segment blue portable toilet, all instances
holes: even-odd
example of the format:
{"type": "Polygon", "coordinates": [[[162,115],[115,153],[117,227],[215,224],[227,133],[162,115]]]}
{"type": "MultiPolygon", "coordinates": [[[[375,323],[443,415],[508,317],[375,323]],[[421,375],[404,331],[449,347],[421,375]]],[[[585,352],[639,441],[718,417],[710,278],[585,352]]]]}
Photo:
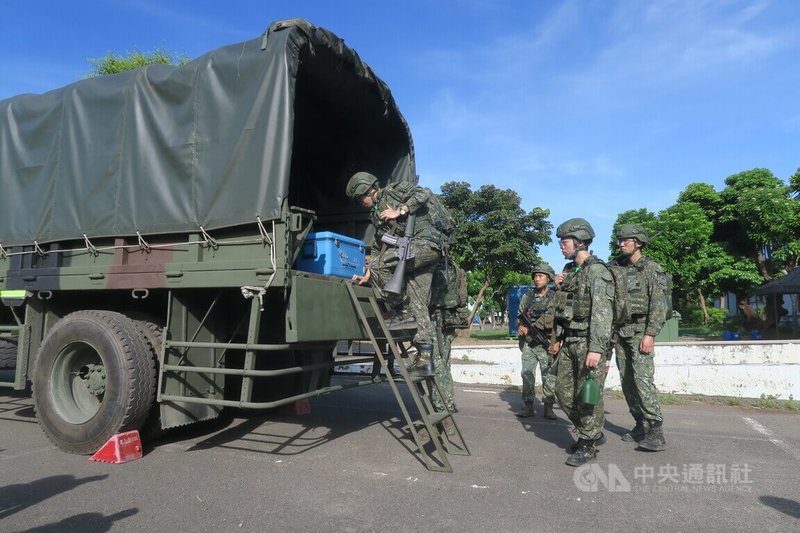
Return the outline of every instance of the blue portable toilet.
{"type": "Polygon", "coordinates": [[[509,336],[517,336],[517,319],[518,309],[522,296],[530,289],[536,288],[534,285],[518,285],[510,287],[508,295],[508,310],[509,336]]]}

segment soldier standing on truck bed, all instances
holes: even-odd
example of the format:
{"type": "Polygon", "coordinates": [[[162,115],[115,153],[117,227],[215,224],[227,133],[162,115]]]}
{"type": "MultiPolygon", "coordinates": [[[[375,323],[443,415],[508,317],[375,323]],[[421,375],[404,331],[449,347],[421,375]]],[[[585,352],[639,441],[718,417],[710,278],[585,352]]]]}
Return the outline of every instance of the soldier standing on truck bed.
{"type": "Polygon", "coordinates": [[[639,447],[652,451],[665,450],[666,444],[662,429],[663,418],[657,396],[657,389],[654,383],[654,340],[667,320],[666,277],[659,264],[643,255],[641,250],[650,242],[644,228],[638,224],[622,224],[616,233],[620,257],[616,262],[625,269],[631,319],[616,328],[616,341],[615,349],[622,390],[636,426],[622,437],[623,441],[639,443],[639,447]]]}
{"type": "MultiPolygon", "coordinates": [[[[391,184],[384,188],[379,188],[377,178],[368,172],[358,172],[351,177],[346,186],[346,195],[371,210],[371,220],[376,230],[369,263],[363,276],[352,276],[360,285],[373,281],[380,289],[390,280],[399,260],[396,248],[388,245],[380,239],[385,235],[400,237],[404,235],[408,215],[416,214],[413,243],[414,257],[405,269],[405,290],[411,314],[416,322],[417,329],[413,341],[418,351],[410,369],[422,376],[433,377],[433,344],[436,336],[429,311],[433,273],[442,256],[441,250],[445,245],[446,236],[437,229],[430,216],[429,203],[433,194],[430,190],[406,181],[391,184]]],[[[384,291],[384,300],[397,315],[401,314],[403,301],[384,291]]]]}

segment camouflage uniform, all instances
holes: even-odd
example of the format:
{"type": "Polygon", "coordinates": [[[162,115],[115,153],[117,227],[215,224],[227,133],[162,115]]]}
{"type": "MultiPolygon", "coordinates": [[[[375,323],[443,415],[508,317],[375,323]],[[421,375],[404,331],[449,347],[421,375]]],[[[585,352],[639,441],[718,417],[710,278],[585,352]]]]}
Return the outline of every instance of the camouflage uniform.
{"type": "Polygon", "coordinates": [[[601,438],[604,419],[602,395],[598,406],[588,406],[579,403],[578,396],[589,370],[584,366],[588,351],[602,354],[595,373],[602,389],[605,377],[605,363],[609,349],[612,330],[614,286],[609,269],[593,256],[589,256],[580,266],[570,262],[565,268],[567,275],[556,296],[555,318],[562,331],[563,342],[559,358],[555,388],[555,394],[564,412],[573,423],[580,439],[595,441],[601,438]]]}
{"type": "Polygon", "coordinates": [[[456,335],[455,329],[448,327],[441,328],[442,322],[442,314],[446,311],[436,311],[434,315],[434,319],[436,326],[436,333],[438,342],[434,342],[433,350],[434,372],[434,379],[441,396],[434,390],[432,397],[432,401],[434,408],[438,411],[444,411],[445,404],[450,413],[455,411],[454,393],[454,389],[451,371],[450,358],[451,348],[452,342],[456,335]]]}
{"type": "MultiPolygon", "coordinates": [[[[384,221],[379,218],[380,211],[390,208],[396,209],[403,205],[409,207],[409,214],[416,214],[414,237],[414,258],[406,267],[406,293],[408,300],[409,309],[417,324],[417,330],[413,341],[418,344],[435,344],[435,334],[428,309],[430,301],[433,273],[440,259],[443,237],[439,231],[434,228],[427,213],[427,204],[431,193],[419,186],[405,182],[399,182],[380,189],[378,200],[371,212],[371,220],[376,229],[376,234],[371,252],[370,269],[377,285],[381,288],[390,280],[399,260],[397,256],[397,249],[380,241],[383,234],[402,236],[405,230],[406,218],[384,221]]],[[[401,305],[401,303],[387,298],[390,304],[401,305]]]]}
{"type": "MultiPolygon", "coordinates": [[[[554,390],[555,376],[549,373],[550,366],[553,362],[553,358],[543,346],[537,345],[531,346],[520,336],[521,357],[522,367],[521,375],[522,379],[522,398],[524,402],[533,402],[535,397],[535,372],[538,363],[542,377],[542,403],[551,404],[555,402],[554,390]]],[[[527,291],[521,299],[518,310],[518,314],[525,314],[532,324],[552,307],[554,300],[554,293],[548,288],[544,294],[540,296],[535,288],[527,291]]]]}
{"type": "Polygon", "coordinates": [[[430,308],[436,330],[437,342],[434,342],[433,353],[435,383],[441,392],[441,396],[434,391],[433,398],[433,405],[437,411],[443,411],[445,404],[451,412],[455,412],[454,391],[450,362],[451,345],[457,330],[468,327],[469,309],[465,306],[467,299],[466,275],[451,257],[447,257],[442,260],[435,271],[431,297],[430,308]]]}
{"type": "Polygon", "coordinates": [[[643,334],[656,337],[666,322],[665,277],[661,267],[654,261],[646,257],[642,257],[634,264],[624,260],[620,265],[625,267],[631,313],[631,321],[618,327],[616,331],[616,343],[615,350],[622,389],[632,416],[639,423],[643,422],[648,426],[654,422],[663,420],[654,382],[654,353],[644,354],[639,349],[643,334]]]}

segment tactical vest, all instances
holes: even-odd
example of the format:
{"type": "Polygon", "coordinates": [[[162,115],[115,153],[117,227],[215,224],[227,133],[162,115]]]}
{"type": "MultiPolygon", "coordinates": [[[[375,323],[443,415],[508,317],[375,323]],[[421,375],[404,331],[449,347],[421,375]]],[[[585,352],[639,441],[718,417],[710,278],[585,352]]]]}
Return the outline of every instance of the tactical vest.
{"type": "Polygon", "coordinates": [[[555,296],[555,317],[563,322],[575,321],[580,323],[589,319],[591,310],[591,295],[588,289],[588,269],[595,263],[604,263],[591,254],[582,264],[567,274],[561,288],[555,296]]]}
{"type": "Polygon", "coordinates": [[[649,310],[649,298],[647,288],[647,282],[645,269],[650,260],[643,256],[636,265],[626,267],[626,275],[630,312],[633,317],[647,315],[649,310]]]}
{"type": "Polygon", "coordinates": [[[535,293],[535,289],[532,289],[533,295],[527,300],[527,307],[525,311],[526,315],[532,323],[546,312],[554,298],[553,292],[550,289],[543,297],[535,293]]]}

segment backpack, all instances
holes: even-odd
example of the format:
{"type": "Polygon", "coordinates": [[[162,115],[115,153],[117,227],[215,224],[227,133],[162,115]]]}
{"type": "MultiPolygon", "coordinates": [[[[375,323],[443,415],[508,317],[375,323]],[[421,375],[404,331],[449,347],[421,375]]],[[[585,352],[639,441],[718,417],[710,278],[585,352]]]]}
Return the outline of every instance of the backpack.
{"type": "Polygon", "coordinates": [[[438,264],[433,274],[431,292],[430,307],[434,310],[441,311],[442,321],[442,326],[446,328],[467,328],[470,312],[467,306],[468,299],[466,273],[460,266],[455,263],[451,257],[443,257],[438,264]]]}
{"type": "Polygon", "coordinates": [[[630,322],[631,316],[628,289],[626,268],[615,264],[608,264],[595,256],[590,256],[592,262],[587,267],[596,262],[606,267],[609,271],[611,275],[614,287],[614,296],[612,304],[613,312],[613,325],[620,325],[630,322]]]}
{"type": "Polygon", "coordinates": [[[455,262],[451,257],[443,257],[439,262],[433,274],[431,289],[430,307],[441,309],[455,309],[461,307],[466,307],[468,298],[467,291],[467,283],[465,271],[459,266],[455,262]]]}
{"type": "Polygon", "coordinates": [[[437,195],[427,188],[425,190],[429,195],[429,199],[427,204],[428,212],[432,226],[437,230],[447,236],[451,236],[456,227],[456,222],[447,207],[442,204],[437,195]]]}
{"type": "Polygon", "coordinates": [[[673,306],[672,297],[673,285],[672,274],[662,271],[659,276],[659,283],[663,284],[664,295],[666,311],[666,319],[668,320],[672,317],[674,309],[673,306]]]}
{"type": "Polygon", "coordinates": [[[631,315],[627,279],[626,267],[615,265],[606,265],[612,276],[614,286],[613,313],[613,324],[618,325],[627,323],[631,321],[631,315]]]}

